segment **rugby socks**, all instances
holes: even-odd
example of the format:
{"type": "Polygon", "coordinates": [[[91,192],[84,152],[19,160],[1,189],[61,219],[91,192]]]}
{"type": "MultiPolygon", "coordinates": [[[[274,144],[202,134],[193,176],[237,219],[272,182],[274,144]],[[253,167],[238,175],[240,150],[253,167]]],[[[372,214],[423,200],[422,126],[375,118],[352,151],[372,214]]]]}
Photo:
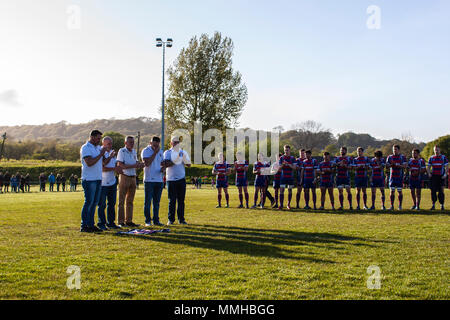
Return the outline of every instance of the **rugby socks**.
{"type": "Polygon", "coordinates": [[[358,208],[360,205],[360,193],[357,193],[356,197],[357,203],[358,208]]]}
{"type": "Polygon", "coordinates": [[[349,203],[350,209],[352,206],[352,194],[350,194],[352,193],[348,194],[347,198],[349,203]]]}
{"type": "Polygon", "coordinates": [[[229,205],[229,194],[228,193],[226,194],[225,195],[227,205],[229,205]]]}
{"type": "Polygon", "coordinates": [[[218,194],[218,205],[221,206],[222,194],[218,194]]]}
{"type": "Polygon", "coordinates": [[[367,207],[367,197],[368,199],[366,192],[365,194],[364,192],[363,197],[364,206],[367,207]]]}
{"type": "Polygon", "coordinates": [[[239,197],[240,205],[243,206],[243,195],[241,194],[239,194],[239,197]]]}
{"type": "Polygon", "coordinates": [[[284,192],[280,192],[280,207],[283,207],[284,197],[284,192]]]}
{"type": "Polygon", "coordinates": [[[249,195],[247,191],[245,194],[246,207],[247,206],[248,208],[249,199],[249,195]]]}
{"type": "Polygon", "coordinates": [[[376,196],[375,192],[372,192],[371,198],[372,202],[372,207],[375,207],[376,196]]]}
{"type": "Polygon", "coordinates": [[[403,193],[401,192],[399,192],[398,195],[399,206],[402,206],[403,197],[403,193]]]}
{"type": "Polygon", "coordinates": [[[300,194],[301,196],[300,192],[297,192],[296,197],[296,206],[299,207],[300,199],[300,194]]]}
{"type": "Polygon", "coordinates": [[[308,208],[309,206],[309,198],[310,200],[309,195],[309,191],[307,188],[304,193],[305,203],[308,208]]]}
{"type": "Polygon", "coordinates": [[[339,194],[339,198],[340,206],[343,207],[344,197],[344,195],[343,194],[339,194]]]}
{"type": "Polygon", "coordinates": [[[395,194],[393,193],[391,193],[390,198],[392,208],[394,205],[395,198],[395,194]]]}
{"type": "Polygon", "coordinates": [[[317,198],[316,193],[314,190],[312,196],[314,208],[316,208],[316,204],[317,198]]]}
{"type": "Polygon", "coordinates": [[[292,193],[289,192],[288,195],[288,204],[287,204],[289,207],[292,199],[292,193]]]}
{"type": "Polygon", "coordinates": [[[414,206],[415,208],[417,205],[416,194],[414,189],[412,189],[411,192],[411,194],[414,206]]]}

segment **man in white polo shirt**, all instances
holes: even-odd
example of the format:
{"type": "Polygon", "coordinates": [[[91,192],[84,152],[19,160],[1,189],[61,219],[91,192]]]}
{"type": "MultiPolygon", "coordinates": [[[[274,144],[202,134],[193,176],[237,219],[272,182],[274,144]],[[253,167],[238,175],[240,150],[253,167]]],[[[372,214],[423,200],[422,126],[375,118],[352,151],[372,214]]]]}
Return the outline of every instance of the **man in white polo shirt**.
{"type": "Polygon", "coordinates": [[[152,220],[154,225],[161,226],[159,218],[159,207],[163,186],[163,174],[161,170],[161,163],[163,160],[163,153],[160,147],[160,137],[154,136],[150,144],[142,150],[141,157],[145,164],[144,175],[144,179],[145,197],[144,206],[145,226],[151,226],[152,220]],[[153,202],[153,220],[151,217],[150,211],[152,200],[153,202]]]}
{"type": "Polygon", "coordinates": [[[119,177],[119,193],[118,216],[118,220],[119,226],[123,227],[127,226],[132,227],[137,227],[138,224],[133,223],[133,205],[136,189],[136,168],[143,168],[145,163],[138,162],[136,150],[134,148],[134,136],[127,136],[125,139],[125,146],[119,150],[117,157],[117,165],[123,170],[119,177]],[[125,202],[126,204],[126,211],[125,208],[125,202]]]}
{"type": "Polygon", "coordinates": [[[101,140],[102,134],[99,130],[93,130],[90,134],[90,139],[81,147],[80,152],[82,167],[82,185],[84,192],[85,199],[81,214],[81,232],[99,232],[103,231],[94,225],[94,220],[95,210],[99,201],[101,189],[102,173],[102,160],[105,153],[106,149],[100,147],[99,145],[101,140]]]}
{"type": "Polygon", "coordinates": [[[174,224],[175,218],[175,209],[176,209],[178,220],[180,224],[187,224],[185,220],[184,213],[185,203],[184,205],[186,191],[185,168],[191,166],[190,158],[186,151],[182,150],[180,147],[180,142],[179,137],[176,136],[171,139],[172,148],[164,152],[164,159],[162,165],[163,170],[167,168],[166,173],[166,179],[168,186],[169,207],[168,220],[168,225],[174,224]]]}
{"type": "Polygon", "coordinates": [[[116,165],[116,155],[115,150],[112,150],[113,139],[108,136],[103,138],[103,146],[106,150],[103,159],[103,165],[102,180],[101,193],[98,208],[98,220],[97,227],[103,230],[120,228],[115,223],[115,209],[117,193],[117,181],[115,173],[120,173],[123,171],[118,167],[116,165]],[[107,218],[105,215],[105,209],[107,209],[107,218]]]}

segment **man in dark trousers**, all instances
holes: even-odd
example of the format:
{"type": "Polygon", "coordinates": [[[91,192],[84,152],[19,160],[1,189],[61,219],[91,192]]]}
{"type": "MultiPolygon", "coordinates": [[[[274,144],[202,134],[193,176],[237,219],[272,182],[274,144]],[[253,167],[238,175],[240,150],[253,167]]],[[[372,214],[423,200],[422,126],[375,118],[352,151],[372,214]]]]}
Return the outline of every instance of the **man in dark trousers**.
{"type": "Polygon", "coordinates": [[[181,149],[179,137],[176,136],[171,139],[172,148],[164,152],[163,160],[161,164],[163,172],[166,169],[166,178],[168,185],[169,208],[168,219],[168,225],[175,223],[175,209],[176,209],[178,220],[180,224],[187,224],[185,220],[184,213],[185,204],[184,203],[186,191],[185,168],[191,166],[190,158],[186,151],[181,149]]]}
{"type": "Polygon", "coordinates": [[[448,167],[448,159],[443,155],[441,153],[440,147],[436,145],[434,148],[434,155],[429,158],[427,170],[430,178],[431,188],[432,205],[431,210],[435,210],[435,204],[438,200],[441,205],[441,210],[444,210],[444,205],[445,197],[444,193],[445,179],[447,177],[448,167]]]}

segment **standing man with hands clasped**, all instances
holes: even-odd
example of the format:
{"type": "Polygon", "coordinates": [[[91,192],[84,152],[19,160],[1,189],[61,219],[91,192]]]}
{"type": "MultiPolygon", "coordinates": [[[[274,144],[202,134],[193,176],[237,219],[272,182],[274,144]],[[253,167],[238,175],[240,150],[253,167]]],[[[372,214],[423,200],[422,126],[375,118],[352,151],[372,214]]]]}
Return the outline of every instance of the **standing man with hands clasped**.
{"type": "Polygon", "coordinates": [[[127,136],[125,139],[125,146],[119,150],[117,157],[117,164],[122,171],[119,177],[119,193],[118,216],[118,222],[120,227],[130,226],[131,227],[137,227],[139,225],[132,222],[133,216],[133,205],[136,189],[136,169],[144,168],[144,163],[139,162],[137,158],[137,154],[134,148],[134,136],[127,136]],[[125,203],[126,205],[126,211],[125,208],[125,203]]]}
{"type": "Polygon", "coordinates": [[[185,166],[190,167],[191,165],[190,158],[186,151],[182,150],[180,146],[180,141],[179,137],[175,136],[171,139],[172,148],[164,152],[164,159],[161,164],[163,172],[167,167],[166,174],[166,179],[168,183],[169,210],[168,217],[168,225],[175,223],[175,208],[177,213],[179,224],[187,224],[185,220],[184,213],[185,203],[184,205],[186,191],[185,166]]]}
{"type": "Polygon", "coordinates": [[[145,226],[151,226],[153,221],[153,225],[160,226],[162,225],[159,219],[159,207],[162,191],[164,186],[163,183],[163,174],[161,168],[161,163],[163,160],[163,153],[160,147],[160,137],[154,136],[148,146],[142,150],[141,157],[145,164],[144,175],[144,183],[145,197],[144,206],[145,226]],[[153,201],[153,220],[150,211],[152,203],[153,201]]]}
{"type": "Polygon", "coordinates": [[[99,201],[101,190],[103,159],[106,149],[100,147],[99,145],[103,134],[98,130],[93,130],[90,134],[90,139],[81,147],[80,152],[82,167],[82,186],[84,190],[84,195],[85,199],[81,214],[81,232],[100,232],[103,231],[94,225],[94,217],[96,208],[99,201]]]}
{"type": "Polygon", "coordinates": [[[107,136],[103,138],[103,147],[106,151],[103,158],[103,167],[102,178],[101,193],[98,208],[98,228],[103,230],[112,229],[116,229],[120,228],[115,224],[115,209],[117,193],[117,181],[115,173],[121,174],[122,170],[116,166],[116,154],[112,147],[113,141],[111,137],[107,136]],[[105,208],[107,211],[107,216],[105,216],[105,208]]]}

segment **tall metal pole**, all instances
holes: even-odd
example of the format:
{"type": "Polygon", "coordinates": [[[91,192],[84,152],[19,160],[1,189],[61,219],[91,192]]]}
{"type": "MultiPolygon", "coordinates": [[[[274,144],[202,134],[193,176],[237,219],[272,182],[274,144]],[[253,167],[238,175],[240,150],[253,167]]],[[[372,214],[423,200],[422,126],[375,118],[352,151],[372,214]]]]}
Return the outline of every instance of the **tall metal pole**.
{"type": "Polygon", "coordinates": [[[164,141],[165,117],[165,49],[166,45],[167,44],[163,43],[163,54],[162,81],[162,130],[161,137],[162,149],[164,152],[164,147],[165,139],[164,141]]]}

